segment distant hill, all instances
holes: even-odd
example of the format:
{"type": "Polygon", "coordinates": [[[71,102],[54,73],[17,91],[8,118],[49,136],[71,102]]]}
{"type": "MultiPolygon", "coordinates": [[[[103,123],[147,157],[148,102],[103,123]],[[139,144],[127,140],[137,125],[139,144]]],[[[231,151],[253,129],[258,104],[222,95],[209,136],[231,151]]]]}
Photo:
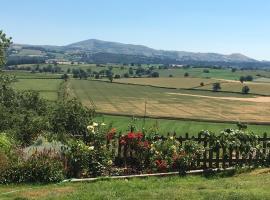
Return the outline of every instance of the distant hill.
{"type": "Polygon", "coordinates": [[[106,63],[106,62],[129,63],[133,62],[136,63],[149,63],[178,64],[203,64],[226,65],[263,65],[269,62],[261,62],[238,53],[227,55],[212,53],[197,53],[182,51],[172,51],[158,50],[141,45],[125,44],[121,43],[104,41],[94,39],[91,39],[63,46],[35,45],[13,44],[8,53],[10,61],[27,57],[28,61],[31,58],[35,59],[39,58],[44,60],[49,59],[63,59],[72,61],[93,62],[106,63]]]}

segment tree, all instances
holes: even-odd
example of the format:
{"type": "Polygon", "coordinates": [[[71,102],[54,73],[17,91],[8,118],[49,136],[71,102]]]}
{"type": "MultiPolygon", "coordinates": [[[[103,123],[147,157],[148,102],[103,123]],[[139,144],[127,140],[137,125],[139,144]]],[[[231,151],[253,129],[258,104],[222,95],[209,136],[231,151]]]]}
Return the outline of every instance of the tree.
{"type": "Polygon", "coordinates": [[[134,74],[133,70],[134,69],[130,67],[129,70],[129,74],[132,75],[134,74]]]}
{"type": "Polygon", "coordinates": [[[4,66],[6,62],[6,56],[5,56],[7,48],[9,47],[12,42],[11,43],[11,38],[8,38],[5,33],[1,30],[0,31],[0,70],[2,66],[3,68],[3,64],[4,66]]]}
{"type": "Polygon", "coordinates": [[[125,73],[124,76],[124,78],[129,78],[129,73],[125,73]]]}
{"type": "Polygon", "coordinates": [[[237,69],[236,68],[232,68],[231,71],[232,72],[236,72],[237,69]]]}
{"type": "Polygon", "coordinates": [[[243,76],[242,75],[239,79],[242,84],[245,80],[245,77],[243,76]]]}
{"type": "Polygon", "coordinates": [[[242,89],[242,93],[244,94],[248,94],[250,90],[250,89],[248,86],[244,86],[242,89]]]}
{"type": "Polygon", "coordinates": [[[217,92],[217,91],[221,90],[221,86],[219,82],[215,83],[213,83],[213,89],[212,87],[213,92],[217,92]]]}
{"type": "Polygon", "coordinates": [[[211,72],[207,69],[204,69],[203,72],[204,73],[208,73],[211,72]]]}
{"type": "Polygon", "coordinates": [[[204,86],[204,82],[201,82],[200,85],[201,86],[203,87],[204,86]]]}
{"type": "Polygon", "coordinates": [[[67,81],[69,77],[66,73],[62,75],[62,80],[63,78],[66,82],[67,81]]]}
{"type": "Polygon", "coordinates": [[[157,72],[153,72],[151,75],[151,77],[157,78],[158,76],[159,78],[159,73],[157,72]]]}
{"type": "Polygon", "coordinates": [[[246,76],[246,81],[253,81],[253,76],[249,75],[246,76]]]}
{"type": "Polygon", "coordinates": [[[184,74],[184,77],[188,77],[189,75],[188,71],[187,73],[186,71],[184,74]]]}

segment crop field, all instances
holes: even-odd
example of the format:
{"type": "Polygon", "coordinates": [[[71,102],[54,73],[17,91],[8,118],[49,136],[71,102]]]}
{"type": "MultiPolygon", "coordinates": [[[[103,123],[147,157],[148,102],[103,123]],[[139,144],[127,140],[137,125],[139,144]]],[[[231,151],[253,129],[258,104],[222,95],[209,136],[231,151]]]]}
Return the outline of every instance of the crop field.
{"type": "Polygon", "coordinates": [[[242,121],[265,122],[269,122],[270,112],[270,101],[269,97],[255,97],[250,95],[246,95],[231,93],[216,93],[209,91],[195,91],[177,90],[162,88],[155,88],[147,86],[125,85],[126,84],[109,83],[100,81],[78,80],[71,80],[70,85],[73,94],[85,105],[89,107],[95,107],[98,112],[112,113],[117,114],[117,113],[133,115],[144,115],[146,106],[146,115],[150,116],[183,118],[196,119],[204,119],[226,121],[242,121]]]}
{"type": "Polygon", "coordinates": [[[270,199],[270,193],[269,189],[270,179],[269,169],[258,169],[253,171],[226,177],[215,176],[210,178],[206,178],[202,176],[172,177],[140,179],[136,178],[128,180],[107,180],[88,183],[65,183],[45,185],[36,185],[32,184],[20,185],[0,185],[0,200],[17,199],[40,199],[44,200],[55,199],[63,200],[80,199],[132,199],[188,199],[192,200],[203,199],[228,199],[249,200],[270,199]]]}
{"type": "Polygon", "coordinates": [[[18,79],[13,85],[15,89],[20,90],[32,90],[40,92],[41,97],[43,97],[48,100],[53,100],[51,101],[57,100],[58,96],[58,92],[60,85],[60,83],[64,80],[58,79],[18,79]]]}
{"type": "MultiPolygon", "coordinates": [[[[264,95],[270,95],[270,83],[266,82],[267,81],[253,82],[246,82],[242,83],[239,81],[225,80],[221,80],[210,78],[187,78],[180,77],[178,78],[132,78],[118,79],[114,80],[115,82],[131,84],[146,85],[156,86],[161,87],[175,88],[179,88],[192,89],[190,88],[199,89],[212,90],[212,84],[218,81],[221,85],[221,91],[232,92],[237,92],[241,93],[242,89],[243,86],[247,85],[250,89],[250,93],[252,93],[264,95]],[[204,82],[204,86],[200,86],[200,82],[204,82]]],[[[265,80],[267,79],[262,79],[265,80]]]]}
{"type": "Polygon", "coordinates": [[[201,78],[185,78],[181,77],[177,78],[168,78],[162,77],[160,78],[128,78],[116,79],[113,81],[121,83],[127,83],[143,85],[148,85],[161,87],[178,88],[185,88],[187,89],[196,87],[200,87],[200,83],[202,82],[205,84],[211,84],[217,82],[222,82],[213,79],[201,78]]]}
{"type": "MultiPolygon", "coordinates": [[[[237,129],[236,124],[224,123],[201,122],[193,121],[170,120],[164,119],[143,118],[133,117],[116,116],[104,115],[100,115],[93,120],[100,123],[104,121],[107,125],[111,124],[112,127],[116,128],[118,132],[122,132],[123,133],[129,131],[128,124],[134,124],[137,130],[157,130],[157,133],[161,135],[164,134],[171,133],[175,132],[178,136],[181,135],[185,135],[185,133],[189,133],[190,137],[191,135],[197,136],[199,132],[203,130],[207,130],[211,131],[215,133],[219,133],[225,129],[231,128],[233,129],[237,129]]],[[[262,135],[266,132],[269,133],[270,125],[248,125],[247,130],[254,133],[258,135],[262,135]]]]}

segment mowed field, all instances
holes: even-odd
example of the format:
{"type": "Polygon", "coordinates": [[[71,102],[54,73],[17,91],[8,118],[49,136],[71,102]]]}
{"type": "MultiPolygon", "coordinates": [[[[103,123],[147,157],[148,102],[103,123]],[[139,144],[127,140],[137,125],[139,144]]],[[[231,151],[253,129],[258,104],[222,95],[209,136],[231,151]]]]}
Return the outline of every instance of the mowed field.
{"type": "Polygon", "coordinates": [[[97,111],[118,114],[116,113],[132,115],[144,115],[146,104],[146,115],[151,116],[166,117],[187,118],[192,119],[228,121],[241,121],[264,122],[269,122],[270,112],[270,101],[269,97],[255,97],[250,95],[246,95],[231,93],[216,93],[209,91],[192,91],[161,88],[155,88],[147,86],[130,85],[115,83],[109,83],[100,81],[78,80],[70,80],[70,86],[74,95],[80,99],[83,104],[89,107],[95,106],[97,111]]]}
{"type": "Polygon", "coordinates": [[[176,88],[193,89],[212,90],[212,84],[218,82],[220,83],[221,87],[221,91],[232,92],[236,92],[241,93],[243,86],[248,86],[250,89],[250,93],[265,95],[270,95],[270,83],[265,81],[267,80],[269,79],[265,79],[262,82],[261,78],[259,82],[246,82],[242,83],[239,81],[227,80],[223,79],[205,78],[192,78],[188,77],[184,78],[183,77],[175,78],[165,78],[161,77],[163,78],[128,78],[116,79],[113,81],[121,83],[130,84],[147,85],[161,87],[176,88]],[[204,86],[199,85],[204,82],[204,86]]]}
{"type": "Polygon", "coordinates": [[[59,92],[60,83],[64,80],[58,79],[17,79],[17,80],[13,85],[15,89],[23,91],[24,90],[32,90],[37,91],[40,93],[41,97],[43,97],[48,100],[54,101],[57,100],[58,96],[58,90],[59,92]]]}
{"type": "MultiPolygon", "coordinates": [[[[174,120],[162,119],[144,118],[132,117],[116,116],[104,115],[100,115],[96,117],[95,116],[94,121],[99,123],[104,122],[108,125],[110,125],[114,128],[116,128],[118,132],[124,133],[130,131],[128,126],[130,123],[134,124],[137,130],[142,131],[142,130],[149,131],[153,130],[160,135],[167,135],[167,132],[171,134],[175,132],[177,136],[182,136],[187,133],[191,136],[197,136],[200,131],[204,130],[208,130],[215,133],[219,133],[224,130],[229,128],[236,129],[238,128],[236,124],[226,123],[201,122],[197,121],[190,121],[174,120]]],[[[265,133],[269,133],[270,127],[269,125],[248,125],[247,130],[261,136],[265,133]]]]}

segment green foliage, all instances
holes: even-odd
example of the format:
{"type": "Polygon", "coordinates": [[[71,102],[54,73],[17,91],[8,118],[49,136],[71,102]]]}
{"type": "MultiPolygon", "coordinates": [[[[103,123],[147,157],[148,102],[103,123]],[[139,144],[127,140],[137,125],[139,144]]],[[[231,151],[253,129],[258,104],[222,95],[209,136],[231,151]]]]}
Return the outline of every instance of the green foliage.
{"type": "Polygon", "coordinates": [[[250,90],[250,89],[248,86],[244,86],[242,89],[242,93],[244,94],[248,94],[250,90]]]}
{"type": "Polygon", "coordinates": [[[0,31],[0,70],[2,66],[6,63],[5,54],[6,51],[9,46],[10,46],[11,42],[11,38],[8,38],[5,33],[1,30],[0,31]]]}
{"type": "Polygon", "coordinates": [[[214,82],[212,88],[213,92],[217,92],[217,91],[221,90],[221,86],[219,82],[215,83],[214,82]]]}
{"type": "Polygon", "coordinates": [[[52,109],[52,112],[50,117],[49,122],[50,123],[52,132],[59,135],[59,136],[68,135],[82,135],[86,137],[87,130],[86,128],[88,124],[91,120],[94,113],[94,111],[89,109],[85,107],[79,102],[75,99],[71,99],[73,100],[62,101],[58,102],[52,109]]]}
{"type": "Polygon", "coordinates": [[[11,162],[8,168],[1,170],[0,168],[0,183],[9,183],[36,182],[45,183],[54,182],[58,182],[64,179],[64,168],[63,164],[58,155],[55,155],[47,151],[40,153],[36,153],[30,156],[28,159],[24,160],[22,159],[16,162],[15,161],[11,162]]]}

